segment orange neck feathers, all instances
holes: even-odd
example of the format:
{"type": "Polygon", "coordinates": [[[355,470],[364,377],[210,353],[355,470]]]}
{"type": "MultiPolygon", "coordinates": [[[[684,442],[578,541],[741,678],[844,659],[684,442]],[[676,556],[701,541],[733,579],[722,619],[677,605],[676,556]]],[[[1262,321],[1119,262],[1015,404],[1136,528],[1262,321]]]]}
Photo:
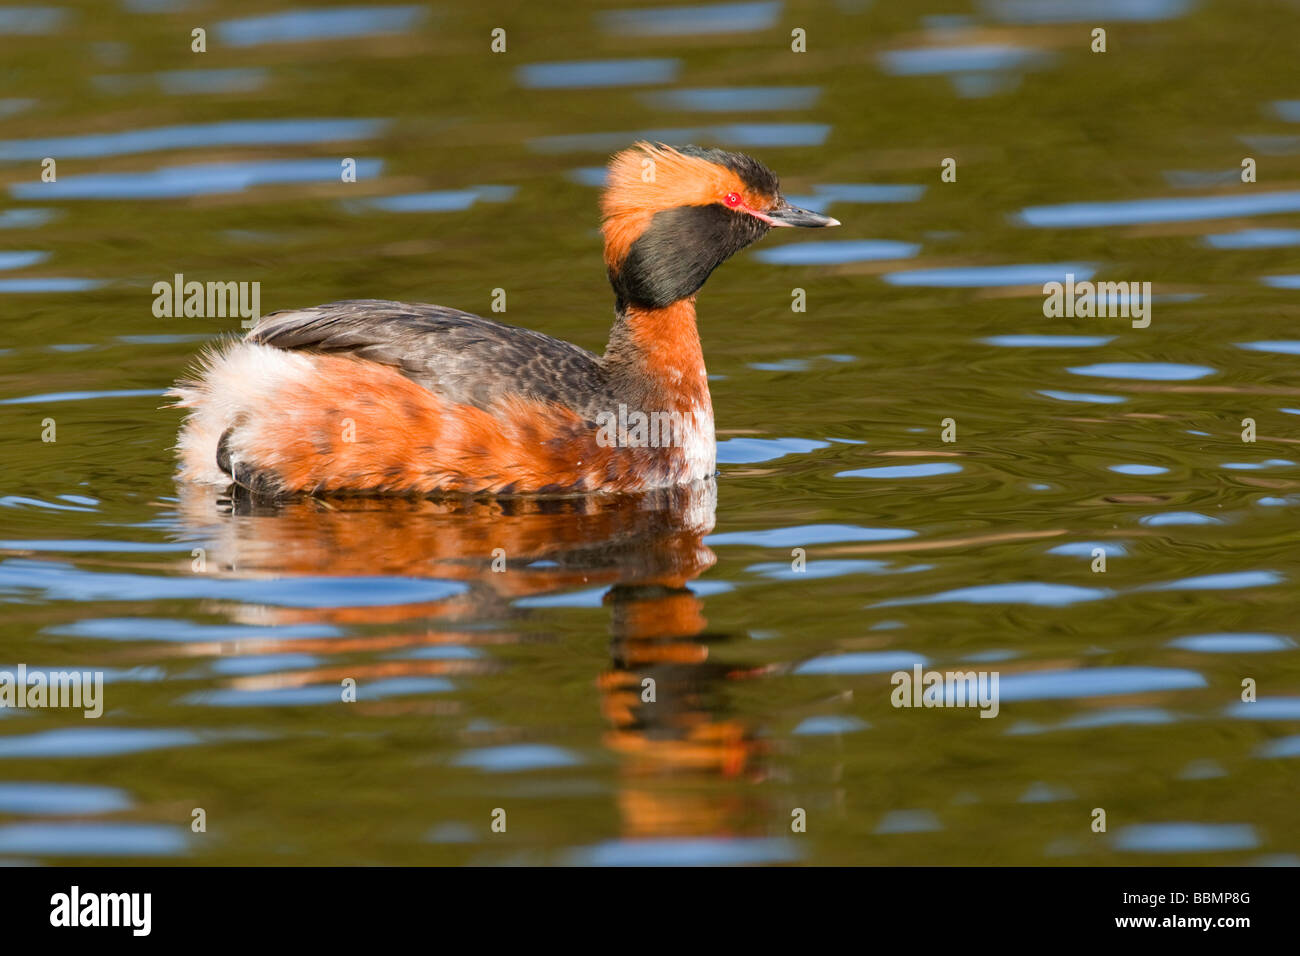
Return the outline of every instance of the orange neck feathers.
{"type": "Polygon", "coordinates": [[[634,372],[645,384],[653,407],[666,411],[700,409],[711,409],[706,370],[696,323],[695,305],[693,296],[659,310],[630,306],[619,317],[612,332],[606,359],[612,366],[634,372]]]}

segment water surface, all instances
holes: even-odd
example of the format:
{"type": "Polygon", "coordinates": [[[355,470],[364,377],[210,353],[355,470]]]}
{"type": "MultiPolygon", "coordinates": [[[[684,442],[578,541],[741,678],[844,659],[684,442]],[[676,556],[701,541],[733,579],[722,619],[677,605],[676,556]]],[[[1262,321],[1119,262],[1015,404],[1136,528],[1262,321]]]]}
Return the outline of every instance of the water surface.
{"type": "Polygon", "coordinates": [[[1300,648],[1295,609],[1300,521],[1297,353],[1300,181],[1293,12],[1269,3],[998,0],[961,5],[755,2],[612,8],[607,4],[214,5],[87,1],[0,13],[8,83],[0,95],[0,666],[103,671],[104,715],[0,708],[0,862],[748,864],[1296,862],[1300,857],[1300,648]],[[750,150],[783,175],[787,193],[844,221],[831,235],[774,234],[715,273],[698,304],[718,423],[720,475],[708,487],[645,498],[551,502],[302,501],[278,508],[174,483],[171,447],[179,420],[160,395],[207,341],[239,332],[238,320],[154,317],[155,281],[260,281],[263,311],[362,296],[430,301],[489,315],[495,289],[507,291],[507,320],[601,349],[613,309],[600,258],[596,205],[606,155],[641,135],[750,150]],[[999,672],[1001,713],[891,707],[890,674],[915,667],[999,672]],[[1042,283],[1074,278],[1153,283],[1151,326],[1119,318],[1045,318],[1042,283]],[[190,29],[208,22],[208,53],[189,52],[190,29]],[[1088,50],[1097,20],[1109,26],[1109,53],[1088,50]],[[1258,160],[1258,182],[1239,181],[1244,156],[1258,160]],[[793,27],[807,30],[808,52],[789,51],[793,27]],[[507,29],[507,53],[490,51],[493,28],[507,29]],[[57,182],[40,181],[44,157],[57,159],[57,182]],[[1094,808],[1107,810],[1108,833],[1091,831],[1094,808]]]}

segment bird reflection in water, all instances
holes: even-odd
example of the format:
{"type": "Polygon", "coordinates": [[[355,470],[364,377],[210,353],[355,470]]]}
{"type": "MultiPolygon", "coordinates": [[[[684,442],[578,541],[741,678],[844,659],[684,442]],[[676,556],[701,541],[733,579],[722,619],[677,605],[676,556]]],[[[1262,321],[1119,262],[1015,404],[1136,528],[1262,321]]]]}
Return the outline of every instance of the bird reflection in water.
{"type": "MultiPolygon", "coordinates": [[[[723,835],[746,829],[746,802],[733,787],[720,794],[683,783],[762,775],[755,761],[759,745],[748,723],[729,712],[724,682],[746,675],[745,668],[713,662],[709,650],[726,636],[708,633],[701,598],[687,585],[717,561],[703,539],[714,527],[717,485],[713,481],[631,496],[423,499],[307,498],[270,502],[184,484],[179,505],[187,536],[206,550],[207,573],[242,578],[308,576],[428,578],[461,583],[465,588],[439,600],[358,607],[275,607],[251,604],[223,604],[221,613],[241,623],[274,626],[326,624],[343,628],[380,626],[381,633],[256,639],[185,646],[190,654],[384,654],[431,645],[479,646],[537,639],[520,625],[532,611],[519,600],[604,586],[603,603],[610,611],[610,662],[593,680],[608,728],[603,740],[620,758],[618,798],[624,838],[723,835]]],[[[399,677],[467,677],[503,666],[491,658],[434,657],[377,660],[229,678],[230,688],[256,691],[340,682],[346,676],[364,682],[399,677]]],[[[371,702],[381,712],[454,712],[455,704],[427,699],[371,702]]]]}

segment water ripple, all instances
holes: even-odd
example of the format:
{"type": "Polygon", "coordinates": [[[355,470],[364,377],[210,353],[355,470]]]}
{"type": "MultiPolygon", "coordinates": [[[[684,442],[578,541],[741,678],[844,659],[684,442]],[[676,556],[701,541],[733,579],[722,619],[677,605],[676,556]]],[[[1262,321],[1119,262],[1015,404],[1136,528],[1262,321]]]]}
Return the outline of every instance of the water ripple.
{"type": "Polygon", "coordinates": [[[31,36],[51,34],[59,31],[65,23],[69,11],[55,7],[30,5],[0,8],[0,35],[10,35],[31,36]]]}
{"type": "Polygon", "coordinates": [[[1227,716],[1239,719],[1262,720],[1285,720],[1289,721],[1300,720],[1300,697],[1267,697],[1248,702],[1239,700],[1224,711],[1227,716]]]}
{"type": "Polygon", "coordinates": [[[1250,572],[1236,572],[1196,576],[1155,585],[1149,585],[1136,590],[1170,591],[1179,590],[1220,590],[1262,587],[1280,583],[1285,579],[1280,573],[1269,571],[1254,571],[1250,572]]]}
{"type": "MultiPolygon", "coordinates": [[[[299,145],[370,139],[382,132],[387,123],[377,119],[320,119],[241,120],[37,139],[0,141],[0,161],[39,160],[47,156],[66,158],[96,158],[170,150],[246,146],[299,145]]],[[[39,187],[49,189],[61,183],[61,179],[54,183],[39,183],[39,187]]],[[[338,163],[334,162],[336,179],[338,174],[338,163]]]]}
{"type": "Polygon", "coordinates": [[[604,31],[615,34],[648,37],[677,36],[694,36],[751,32],[768,29],[776,22],[783,5],[779,0],[754,0],[754,2],[741,2],[680,6],[659,6],[647,9],[626,9],[603,11],[596,16],[604,31]]]}
{"type": "Polygon", "coordinates": [[[34,250],[30,251],[0,251],[0,270],[19,269],[35,265],[48,260],[50,256],[50,252],[34,250]]]}
{"type": "Polygon", "coordinates": [[[1052,58],[1043,51],[1024,47],[1001,44],[985,44],[981,45],[925,47],[887,51],[879,55],[882,68],[891,75],[908,76],[1014,70],[1043,65],[1052,58]]]}
{"type": "Polygon", "coordinates": [[[1014,604],[1042,607],[1063,607],[1079,603],[1103,599],[1114,595],[1111,590],[1040,582],[1010,582],[1006,583],[959,588],[921,597],[891,599],[870,606],[883,607],[951,603],[986,604],[1014,604]]]}
{"type": "Polygon", "coordinates": [[[580,757],[567,749],[551,745],[535,744],[515,744],[482,748],[464,751],[452,760],[452,766],[470,767],[487,772],[517,772],[575,766],[584,763],[580,757]]]}
{"type": "Polygon", "coordinates": [[[1167,646],[1203,653],[1252,653],[1281,651],[1293,649],[1297,646],[1295,641],[1287,637],[1269,634],[1235,633],[1217,633],[1211,634],[1188,636],[1169,641],[1167,646]]]}
{"type": "Polygon", "coordinates": [[[770,86],[766,87],[726,87],[688,88],[648,92],[641,95],[640,100],[653,109],[731,113],[745,111],[772,111],[809,109],[815,104],[820,94],[820,86],[770,86]]]}
{"type": "Polygon", "coordinates": [[[1038,390],[1036,394],[1062,401],[1101,404],[1116,404],[1123,403],[1128,400],[1121,396],[1106,395],[1050,390],[1038,390]]]}
{"type": "Polygon", "coordinates": [[[929,661],[921,655],[902,651],[880,651],[845,653],[811,658],[794,667],[793,673],[801,675],[837,675],[881,673],[912,669],[916,665],[925,666],[929,661]]]}
{"type": "Polygon", "coordinates": [[[1104,202],[1086,202],[1027,207],[1018,214],[1018,220],[1025,225],[1043,228],[1071,228],[1179,222],[1292,212],[1300,211],[1300,191],[1215,196],[1183,197],[1104,202]]]}
{"type": "Polygon", "coordinates": [[[1036,734],[1055,731],[1064,731],[1121,726],[1152,726],[1176,723],[1176,718],[1167,711],[1159,708],[1114,708],[1076,715],[1054,724],[1042,724],[1032,721],[1020,721],[1007,730],[1008,735],[1036,734]]]}
{"type": "Polygon", "coordinates": [[[707,535],[703,542],[710,547],[733,545],[748,545],[773,548],[786,548],[820,544],[850,542],[899,540],[916,536],[917,532],[909,529],[880,528],[838,524],[819,524],[780,527],[766,530],[732,532],[707,535]]]}
{"type": "MultiPolygon", "coordinates": [[[[183,698],[182,703],[203,706],[236,707],[272,707],[338,704],[342,701],[341,685],[335,683],[321,685],[251,689],[236,687],[196,692],[183,698]]],[[[454,689],[453,685],[443,678],[429,677],[404,677],[371,682],[359,681],[356,688],[356,700],[360,702],[404,695],[448,692],[454,689]]]]}
{"type": "Polygon", "coordinates": [[[942,825],[936,815],[931,811],[923,809],[892,810],[884,815],[873,832],[879,835],[887,835],[911,833],[934,832],[942,830],[942,825]]]}
{"type": "Polygon", "coordinates": [[[56,783],[26,782],[0,782],[0,813],[43,815],[72,815],[110,813],[130,808],[133,802],[125,791],[114,787],[56,783]]]}
{"type": "Polygon", "coordinates": [[[805,718],[790,732],[795,736],[812,736],[837,735],[857,732],[870,728],[869,724],[862,720],[854,717],[831,715],[822,715],[805,718]]]}
{"type": "Polygon", "coordinates": [[[1095,272],[1095,266],[1087,263],[1056,263],[925,269],[887,273],[882,278],[890,285],[909,287],[920,286],[955,288],[984,288],[1014,286],[1038,286],[1055,281],[1064,282],[1068,273],[1081,281],[1090,279],[1095,272]]]}
{"type": "Polygon", "coordinates": [[[435,601],[463,592],[467,586],[457,582],[395,577],[288,577],[272,580],[219,578],[200,575],[169,577],[140,574],[90,572],[66,564],[17,559],[0,562],[0,594],[36,593],[52,600],[87,601],[144,601],[210,597],[283,607],[364,607],[435,601]]]}
{"type": "Polygon", "coordinates": [[[627,839],[611,841],[571,851],[563,861],[569,866],[729,866],[765,863],[791,863],[800,859],[801,854],[789,840],[777,838],[746,838],[700,837],[693,838],[627,839]]]}
{"type": "Polygon", "coordinates": [[[183,854],[188,848],[187,832],[179,826],[128,822],[98,822],[94,823],[23,823],[0,826],[0,852],[19,854],[98,857],[171,856],[183,854]]]}
{"type": "Polygon", "coordinates": [[[1113,362],[1067,368],[1070,373],[1083,376],[1116,378],[1140,381],[1189,381],[1216,374],[1217,370],[1211,367],[1163,362],[1113,362]]]}
{"type": "Polygon", "coordinates": [[[1279,275],[1262,277],[1260,281],[1264,284],[1272,288],[1291,290],[1300,289],[1300,274],[1295,275],[1279,275]]]}
{"type": "Polygon", "coordinates": [[[981,340],[983,343],[1002,347],[1025,348],[1058,348],[1099,347],[1113,342],[1116,336],[1051,335],[1014,334],[989,337],[981,340]]]}
{"type": "Polygon", "coordinates": [[[1259,748],[1256,755],[1264,758],[1283,758],[1300,757],[1300,735],[1288,737],[1270,741],[1259,748]]]}
{"type": "Polygon", "coordinates": [[[234,48],[258,46],[272,44],[358,38],[364,36],[413,32],[426,20],[429,12],[427,8],[415,5],[367,6],[302,9],[266,15],[228,20],[217,24],[217,35],[223,45],[234,48]]]}
{"type": "Polygon", "coordinates": [[[1245,350],[1279,354],[1300,355],[1300,340],[1274,340],[1270,341],[1260,341],[1236,343],[1237,348],[1245,350]]]}
{"type": "Polygon", "coordinates": [[[922,478],[961,472],[963,467],[954,463],[923,463],[912,465],[883,466],[837,472],[835,477],[851,477],[890,480],[904,478],[922,478]]]}
{"type": "Polygon", "coordinates": [[[1223,250],[1232,250],[1286,247],[1300,245],[1300,229],[1264,228],[1239,230],[1231,233],[1205,235],[1202,241],[1211,248],[1223,250]]]}
{"type": "MultiPolygon", "coordinates": [[[[0,405],[43,404],[71,401],[97,401],[103,399],[146,397],[162,398],[166,392],[156,389],[129,389],[119,390],[82,391],[37,394],[0,400],[0,405]]],[[[1,292],[4,285],[0,285],[1,292]]]]}
{"type": "Polygon", "coordinates": [[[1139,517],[1139,523],[1145,526],[1156,527],[1203,525],[1211,525],[1224,524],[1223,519],[1195,512],[1177,512],[1171,511],[1139,517]]]}
{"type": "Polygon", "coordinates": [[[138,617],[84,619],[71,623],[48,628],[46,633],[62,636],[72,636],[121,641],[147,640],[202,643],[264,640],[325,639],[343,636],[346,632],[335,626],[324,624],[286,624],[270,627],[234,624],[207,624],[181,619],[138,617]]]}
{"type": "Polygon", "coordinates": [[[1165,467],[1133,463],[1135,464],[1121,464],[1108,466],[1108,470],[1120,474],[1136,476],[1148,476],[1168,474],[1170,469],[1165,467]]]}
{"type": "Polygon", "coordinates": [[[754,258],[762,262],[784,265],[827,265],[857,262],[913,258],[920,250],[919,244],[886,240],[836,240],[799,242],[753,252],[754,258]]]}
{"type": "Polygon", "coordinates": [[[74,277],[34,277],[30,278],[20,278],[0,279],[0,293],[59,293],[88,291],[103,287],[106,283],[102,280],[74,277]]]}
{"type": "Polygon", "coordinates": [[[195,745],[201,741],[200,736],[192,731],[136,728],[95,727],[44,731],[26,735],[13,735],[0,737],[0,758],[25,758],[100,757],[143,752],[151,750],[195,745]]]}
{"type": "Polygon", "coordinates": [[[1162,853],[1201,852],[1214,852],[1253,849],[1259,845],[1259,838],[1254,827],[1247,824],[1213,824],[1189,822],[1137,824],[1127,826],[1118,831],[1114,840],[1115,849],[1123,852],[1162,853]]]}
{"type": "Polygon", "coordinates": [[[1155,21],[1172,19],[1183,16],[1191,7],[1193,0],[1090,0],[1086,3],[1080,3],[1075,0],[982,0],[981,7],[1002,22],[1033,25],[1040,24],[1155,21]]]}
{"type": "Polygon", "coordinates": [[[1113,666],[1004,674],[1000,677],[999,698],[1004,702],[1136,694],[1203,688],[1209,685],[1199,672],[1184,669],[1131,666],[1113,666]]]}
{"type": "MultiPolygon", "coordinates": [[[[54,183],[15,183],[9,189],[17,200],[44,197],[58,199],[105,199],[118,200],[179,198],[241,192],[257,186],[285,183],[336,182],[340,175],[340,162],[334,159],[292,159],[163,167],[149,171],[87,174],[63,177],[54,183]]],[[[382,171],[383,162],[375,159],[357,159],[357,176],[368,179],[377,178],[382,171]]]]}
{"type": "Polygon", "coordinates": [[[808,439],[792,438],[766,439],[746,437],[728,439],[717,442],[717,463],[722,464],[752,464],[770,461],[794,454],[805,454],[829,447],[829,442],[808,439]]]}
{"type": "Polygon", "coordinates": [[[681,66],[681,60],[669,58],[630,59],[545,62],[526,64],[517,68],[516,75],[521,86],[532,89],[584,89],[670,83],[675,80],[681,66]]]}
{"type": "Polygon", "coordinates": [[[541,153],[593,152],[610,152],[626,147],[627,143],[642,140],[665,142],[693,142],[708,141],[736,147],[762,148],[823,145],[831,132],[829,124],[809,123],[754,123],[750,122],[701,127],[660,128],[602,133],[571,134],[539,137],[529,141],[529,147],[541,153]]]}

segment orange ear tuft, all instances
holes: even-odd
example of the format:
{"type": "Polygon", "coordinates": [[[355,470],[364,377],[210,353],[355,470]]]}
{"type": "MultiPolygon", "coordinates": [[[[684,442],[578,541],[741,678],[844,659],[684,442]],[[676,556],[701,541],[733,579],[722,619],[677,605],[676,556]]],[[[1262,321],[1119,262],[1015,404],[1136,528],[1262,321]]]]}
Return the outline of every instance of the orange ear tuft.
{"type": "Polygon", "coordinates": [[[612,269],[625,259],[632,245],[645,230],[657,212],[681,206],[706,205],[720,201],[730,192],[738,193],[757,208],[766,204],[766,197],[753,196],[743,180],[733,170],[701,158],[684,154],[666,145],[638,142],[634,146],[615,155],[610,161],[606,188],[601,202],[606,263],[612,269]]]}

